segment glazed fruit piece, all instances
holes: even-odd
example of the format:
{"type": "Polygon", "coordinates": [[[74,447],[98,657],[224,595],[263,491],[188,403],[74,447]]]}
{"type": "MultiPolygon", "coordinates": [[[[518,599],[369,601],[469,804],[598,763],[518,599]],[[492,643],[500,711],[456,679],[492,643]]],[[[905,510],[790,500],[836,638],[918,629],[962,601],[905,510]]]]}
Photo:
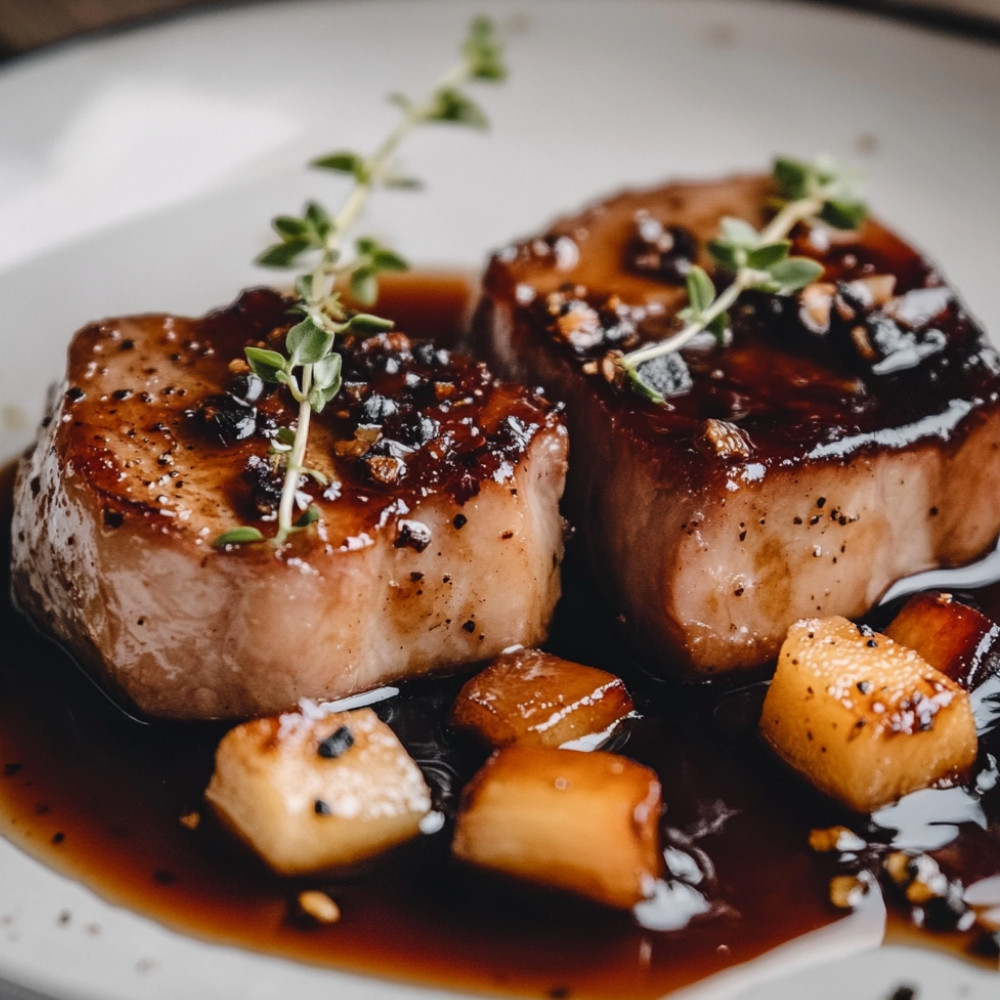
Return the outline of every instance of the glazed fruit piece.
{"type": "Polygon", "coordinates": [[[612,673],[569,661],[537,649],[524,649],[501,656],[465,684],[453,707],[450,722],[456,728],[470,733],[487,746],[495,748],[514,742],[531,745],[558,747],[571,741],[606,737],[632,712],[633,704],[623,681],[612,673]]]}
{"type": "Polygon", "coordinates": [[[467,787],[456,823],[452,852],[463,861],[521,879],[573,893],[615,908],[629,908],[650,895],[661,867],[658,828],[661,805],[661,788],[654,771],[626,758],[600,751],[587,752],[515,745],[496,751],[467,787]]]}
{"type": "Polygon", "coordinates": [[[885,630],[885,634],[896,641],[915,650],[931,665],[949,676],[967,690],[973,690],[1000,667],[1000,627],[976,609],[955,599],[951,594],[931,591],[918,594],[910,598],[885,630]]]}
{"type": "Polygon", "coordinates": [[[838,617],[800,621],[789,629],[763,708],[759,729],[764,739],[782,759],[823,792],[859,812],[869,813],[915,790],[967,776],[977,754],[976,728],[967,692],[912,651],[881,634],[838,617]]]}
{"type": "Polygon", "coordinates": [[[223,823],[280,875],[300,875],[345,866],[382,852],[419,834],[421,821],[431,809],[431,795],[421,773],[389,727],[369,708],[311,718],[299,711],[245,722],[229,731],[218,747],[214,772],[205,797],[223,823]]]}

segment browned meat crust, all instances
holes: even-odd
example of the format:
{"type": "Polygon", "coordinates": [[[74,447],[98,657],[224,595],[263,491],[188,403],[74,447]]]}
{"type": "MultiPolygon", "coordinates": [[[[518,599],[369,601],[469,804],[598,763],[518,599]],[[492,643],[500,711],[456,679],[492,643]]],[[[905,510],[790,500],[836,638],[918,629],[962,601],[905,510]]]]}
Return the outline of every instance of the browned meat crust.
{"type": "Polygon", "coordinates": [[[565,473],[566,435],[558,413],[536,393],[497,383],[483,365],[395,334],[381,335],[345,349],[344,392],[313,422],[307,463],[329,477],[330,487],[303,481],[304,500],[317,504],[323,519],[280,549],[266,543],[223,551],[212,544],[221,532],[241,524],[268,525],[280,486],[268,453],[276,429],[295,420],[287,395],[233,370],[245,344],[274,342],[288,325],[287,303],[274,292],[259,289],[243,294],[233,306],[198,320],[156,315],[109,320],[84,328],[71,343],[66,381],[33,454],[22,463],[16,495],[13,574],[17,602],[103,679],[147,714],[176,717],[230,717],[277,711],[304,697],[333,699],[398,679],[494,656],[512,643],[536,643],[544,637],[558,592],[563,526],[557,510],[565,473]]]}
{"type": "Polygon", "coordinates": [[[680,184],[619,195],[553,225],[547,232],[497,252],[486,274],[477,324],[478,345],[503,374],[539,385],[567,405],[572,450],[567,502],[595,578],[627,621],[628,633],[643,658],[666,669],[699,676],[754,667],[774,657],[788,624],[807,615],[861,615],[898,578],[928,568],[966,563],[993,546],[1000,523],[1000,362],[982,332],[922,255],[874,220],[850,234],[805,228],[795,233],[794,252],[821,260],[827,274],[804,298],[746,294],[732,316],[732,343],[722,348],[706,337],[683,350],[683,362],[663,374],[676,380],[666,406],[658,406],[606,381],[608,351],[659,339],[679,328],[676,312],[685,304],[684,269],[692,259],[711,270],[705,247],[726,214],[763,224],[771,191],[768,178],[743,177],[716,183],[680,184]]]}

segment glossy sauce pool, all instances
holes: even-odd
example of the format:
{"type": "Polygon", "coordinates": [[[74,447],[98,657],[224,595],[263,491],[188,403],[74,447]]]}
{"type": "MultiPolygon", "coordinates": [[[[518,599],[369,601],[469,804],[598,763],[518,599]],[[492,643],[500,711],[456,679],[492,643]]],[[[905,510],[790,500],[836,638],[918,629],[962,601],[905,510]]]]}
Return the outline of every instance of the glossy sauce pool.
{"type": "MultiPolygon", "coordinates": [[[[643,717],[631,723],[615,748],[656,768],[664,785],[664,838],[701,859],[709,912],[678,931],[653,931],[639,926],[631,916],[501,883],[465,871],[448,858],[449,825],[357,870],[332,877],[289,880],[270,875],[214,828],[200,801],[223,726],[133,722],[111,704],[67,658],[5,603],[1,613],[5,640],[0,656],[0,831],[36,857],[86,884],[102,895],[187,934],[321,965],[464,990],[534,996],[651,998],[761,954],[785,941],[841,918],[827,897],[834,860],[812,853],[807,843],[811,828],[860,822],[815,795],[776,765],[755,740],[761,685],[730,691],[676,688],[645,676],[626,660],[608,615],[592,596],[571,554],[549,649],[625,675],[643,717]],[[323,888],[338,902],[343,918],[330,926],[312,926],[296,916],[295,899],[304,888],[323,888]],[[203,819],[194,830],[180,821],[194,813],[203,819]]],[[[442,722],[462,678],[446,678],[405,689],[402,696],[378,707],[424,769],[442,812],[452,815],[461,786],[484,756],[454,739],[442,722]]],[[[459,276],[397,280],[386,287],[381,305],[408,333],[453,335],[465,318],[469,285],[459,276]]],[[[970,879],[1000,868],[1000,801],[990,792],[981,800],[991,827],[962,832],[952,848],[952,868],[970,879]]],[[[1000,594],[979,594],[988,611],[1000,611],[1000,594]]],[[[3,481],[3,517],[9,515],[9,469],[3,481]]],[[[950,946],[968,949],[969,938],[943,937],[950,946]]]]}

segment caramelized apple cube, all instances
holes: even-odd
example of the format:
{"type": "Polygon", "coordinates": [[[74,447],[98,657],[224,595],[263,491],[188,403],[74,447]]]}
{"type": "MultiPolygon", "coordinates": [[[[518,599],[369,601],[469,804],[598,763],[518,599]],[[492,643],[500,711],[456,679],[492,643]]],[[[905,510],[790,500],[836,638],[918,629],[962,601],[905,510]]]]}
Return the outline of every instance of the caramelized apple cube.
{"type": "Polygon", "coordinates": [[[613,674],[566,660],[536,649],[526,649],[501,656],[465,684],[452,708],[451,725],[474,735],[487,746],[494,748],[516,742],[556,748],[572,741],[609,735],[633,709],[632,700],[622,680],[613,674]]]}
{"type": "Polygon", "coordinates": [[[871,812],[917,789],[966,776],[977,754],[976,728],[967,693],[952,679],[931,666],[915,652],[878,633],[838,617],[800,621],[789,628],[763,708],[760,724],[762,736],[778,755],[821,790],[859,812],[871,812]]]}
{"type": "Polygon", "coordinates": [[[220,743],[206,798],[224,824],[278,873],[288,875],[306,874],[347,865],[385,850],[419,833],[421,821],[431,808],[430,793],[421,772],[392,731],[370,708],[318,716],[294,712],[249,721],[230,730],[220,743]]]}
{"type": "Polygon", "coordinates": [[[992,672],[996,672],[1000,663],[1000,628],[981,612],[955,599],[950,594],[931,591],[917,594],[909,599],[884,632],[893,640],[913,649],[935,668],[946,674],[969,691],[975,688],[992,672]]]}
{"type": "Polygon", "coordinates": [[[456,822],[452,853],[473,865],[576,894],[615,908],[630,908],[651,894],[662,865],[659,844],[660,784],[654,771],[626,758],[601,751],[589,753],[515,744],[496,751],[467,787],[456,822]]]}

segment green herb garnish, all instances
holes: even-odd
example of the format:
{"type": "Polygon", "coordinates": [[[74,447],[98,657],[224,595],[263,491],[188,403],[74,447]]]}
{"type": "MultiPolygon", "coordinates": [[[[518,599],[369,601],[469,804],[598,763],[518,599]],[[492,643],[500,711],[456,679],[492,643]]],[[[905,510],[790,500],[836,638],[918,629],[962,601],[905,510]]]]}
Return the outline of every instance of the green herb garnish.
{"type": "Polygon", "coordinates": [[[686,323],[679,333],[618,358],[618,366],[625,371],[634,389],[658,403],[665,398],[642,377],[641,365],[679,349],[705,330],[715,335],[720,344],[728,324],[728,311],[744,291],[752,289],[779,295],[789,295],[816,280],[823,273],[823,266],[810,258],[789,256],[791,242],[787,237],[798,223],[819,220],[837,228],[856,229],[864,220],[867,208],[857,194],[857,178],[847,169],[823,157],[811,164],[782,158],[773,164],[773,177],[781,197],[781,208],[765,228],[759,232],[744,220],[728,217],[721,220],[719,236],[708,244],[708,250],[719,267],[734,274],[733,282],[720,294],[705,269],[693,264],[686,278],[688,306],[677,315],[686,323]]]}
{"type": "MultiPolygon", "coordinates": [[[[349,333],[367,334],[391,329],[393,321],[370,313],[351,312],[341,300],[340,286],[346,283],[355,302],[370,307],[377,299],[379,273],[406,270],[408,265],[396,252],[370,238],[357,238],[350,252],[343,245],[374,187],[418,187],[416,180],[397,173],[390,161],[404,138],[417,126],[437,121],[483,128],[489,124],[482,110],[462,89],[471,81],[501,81],[505,76],[501,43],[490,20],[476,19],[461,49],[461,61],[440,79],[424,102],[415,102],[398,93],[389,97],[402,111],[402,119],[374,153],[368,156],[342,150],[316,158],[310,166],[349,175],[355,183],[347,198],[335,215],[313,200],[306,205],[301,216],[278,216],[271,223],[280,240],[262,253],[256,263],[274,267],[295,267],[305,258],[314,258],[313,268],[296,279],[293,311],[303,317],[286,334],[283,351],[254,347],[244,349],[251,370],[266,382],[284,385],[299,406],[295,429],[283,428],[272,441],[272,458],[284,468],[274,544],[282,544],[291,534],[319,520],[319,512],[313,504],[296,518],[296,497],[303,477],[309,477],[326,486],[325,476],[305,465],[311,413],[320,413],[341,390],[341,355],[333,350],[337,337],[349,333]]],[[[214,544],[224,546],[265,541],[265,535],[257,528],[242,526],[221,534],[214,544]]]]}

